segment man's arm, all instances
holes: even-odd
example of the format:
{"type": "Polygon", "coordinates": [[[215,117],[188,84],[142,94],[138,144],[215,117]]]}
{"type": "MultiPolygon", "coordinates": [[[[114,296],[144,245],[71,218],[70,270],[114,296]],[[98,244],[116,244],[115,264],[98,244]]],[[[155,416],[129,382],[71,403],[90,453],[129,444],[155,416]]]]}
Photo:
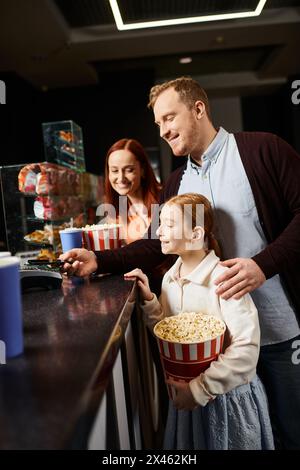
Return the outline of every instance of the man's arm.
{"type": "MultiPolygon", "coordinates": [[[[279,235],[260,252],[250,259],[238,258],[227,260],[221,264],[230,268],[225,274],[216,279],[216,285],[222,283],[215,292],[225,299],[233,298],[238,300],[246,293],[251,292],[263,284],[265,280],[279,273],[283,273],[296,265],[300,262],[300,180],[300,157],[297,153],[287,142],[276,136],[272,136],[272,147],[270,151],[273,158],[268,160],[272,166],[269,176],[273,189],[277,186],[281,204],[281,212],[284,203],[285,209],[284,217],[276,215],[276,200],[272,208],[273,214],[268,214],[269,218],[273,217],[283,227],[279,235]]],[[[265,181],[266,185],[270,182],[265,181]]]]}
{"type": "Polygon", "coordinates": [[[160,242],[158,239],[154,240],[148,239],[140,239],[120,249],[97,251],[95,253],[97,258],[98,266],[97,273],[124,273],[137,267],[147,272],[159,264],[164,260],[165,256],[162,254],[160,242]]]}
{"type": "Polygon", "coordinates": [[[74,249],[61,255],[60,259],[65,262],[62,271],[66,272],[70,275],[74,274],[78,276],[86,276],[94,272],[99,273],[124,273],[137,267],[142,269],[147,272],[160,265],[160,264],[168,258],[162,254],[160,242],[155,234],[159,220],[159,206],[177,193],[184,167],[184,165],[173,172],[164,186],[161,192],[159,204],[156,206],[148,232],[144,238],[119,249],[98,251],[94,252],[83,249],[74,249]]]}
{"type": "Polygon", "coordinates": [[[282,227],[276,238],[263,250],[252,258],[264,273],[267,279],[277,274],[285,271],[300,263],[300,183],[300,156],[287,142],[276,136],[275,139],[276,145],[272,155],[274,162],[275,174],[277,179],[278,191],[285,208],[284,220],[278,220],[278,214],[276,219],[276,202],[273,206],[274,210],[272,214],[282,227]]]}

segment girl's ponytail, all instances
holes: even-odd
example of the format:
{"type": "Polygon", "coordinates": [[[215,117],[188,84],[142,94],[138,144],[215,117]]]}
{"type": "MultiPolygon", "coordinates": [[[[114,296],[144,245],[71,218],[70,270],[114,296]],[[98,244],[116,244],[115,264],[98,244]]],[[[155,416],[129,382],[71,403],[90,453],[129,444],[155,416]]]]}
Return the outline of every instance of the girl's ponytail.
{"type": "Polygon", "coordinates": [[[217,257],[218,256],[220,259],[222,255],[221,253],[221,249],[218,242],[214,236],[215,235],[211,232],[210,232],[206,234],[207,241],[207,245],[209,250],[214,250],[217,257]]]}

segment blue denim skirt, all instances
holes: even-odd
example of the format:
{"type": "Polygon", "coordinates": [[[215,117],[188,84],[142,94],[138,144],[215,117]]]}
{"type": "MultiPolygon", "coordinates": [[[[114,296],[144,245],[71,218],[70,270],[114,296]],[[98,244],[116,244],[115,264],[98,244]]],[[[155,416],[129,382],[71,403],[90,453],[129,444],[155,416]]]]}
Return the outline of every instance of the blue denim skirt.
{"type": "Polygon", "coordinates": [[[176,410],[171,399],[169,403],[169,409],[164,440],[164,449],[175,450],[265,450],[275,449],[268,409],[268,404],[263,384],[256,375],[250,383],[237,387],[229,392],[218,396],[204,407],[199,406],[194,411],[176,410]]]}

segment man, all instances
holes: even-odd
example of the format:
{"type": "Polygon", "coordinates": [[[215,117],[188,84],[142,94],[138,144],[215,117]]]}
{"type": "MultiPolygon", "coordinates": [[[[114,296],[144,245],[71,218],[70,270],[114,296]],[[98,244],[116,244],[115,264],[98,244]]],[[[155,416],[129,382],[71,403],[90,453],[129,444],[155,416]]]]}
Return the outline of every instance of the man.
{"type": "MultiPolygon", "coordinates": [[[[273,416],[273,424],[280,441],[278,445],[288,449],[300,449],[300,367],[294,359],[300,331],[296,314],[300,314],[300,188],[300,157],[286,142],[272,134],[246,132],[231,134],[221,128],[216,130],[211,121],[208,99],[203,89],[191,78],[183,77],[151,88],[150,102],[161,137],[167,141],[175,156],[188,155],[186,164],[172,174],[163,189],[161,203],[178,193],[195,192],[203,194],[210,200],[215,210],[217,237],[226,260],[222,264],[230,269],[216,280],[216,292],[224,299],[234,298],[238,299],[249,291],[259,311],[262,344],[258,370],[266,387],[273,416]]],[[[120,250],[93,253],[85,250],[73,250],[61,257],[64,261],[71,257],[76,260],[72,266],[65,264],[65,269],[80,275],[87,275],[94,271],[103,272],[125,272],[137,267],[147,271],[163,261],[159,240],[151,239],[142,239],[120,250]]]]}

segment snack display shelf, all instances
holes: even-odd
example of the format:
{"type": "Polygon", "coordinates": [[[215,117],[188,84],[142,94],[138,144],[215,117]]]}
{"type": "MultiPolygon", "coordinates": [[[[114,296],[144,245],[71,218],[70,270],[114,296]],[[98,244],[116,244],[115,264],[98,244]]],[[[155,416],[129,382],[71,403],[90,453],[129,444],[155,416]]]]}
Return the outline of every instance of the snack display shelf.
{"type": "Polygon", "coordinates": [[[103,193],[103,178],[98,176],[87,173],[79,174],[73,170],[71,171],[65,167],[47,162],[13,165],[0,168],[0,190],[3,196],[2,201],[2,207],[4,216],[5,242],[8,251],[21,253],[39,247],[41,251],[51,251],[51,257],[57,257],[61,252],[61,247],[59,231],[67,227],[81,227],[86,225],[89,207],[95,207],[100,203],[103,193]],[[31,241],[30,235],[36,231],[45,232],[45,236],[37,239],[33,236],[31,241]],[[37,171],[40,176],[35,180],[34,175],[37,171]]]}
{"type": "Polygon", "coordinates": [[[62,154],[64,154],[68,156],[68,157],[72,157],[75,161],[76,159],[76,150],[69,146],[68,146],[70,149],[70,151],[65,149],[61,147],[54,146],[55,149],[62,154]],[[75,151],[72,151],[73,150],[75,151]]]}
{"type": "Polygon", "coordinates": [[[62,195],[57,193],[55,193],[51,190],[48,190],[50,191],[44,193],[28,192],[24,193],[19,191],[16,191],[16,196],[23,197],[27,199],[40,197],[41,198],[46,198],[48,197],[52,199],[59,200],[70,197],[75,197],[81,200],[82,196],[73,192],[67,192],[62,195]]]}
{"type": "Polygon", "coordinates": [[[67,140],[60,137],[56,137],[57,141],[63,144],[65,144],[71,147],[77,148],[79,151],[83,151],[83,143],[81,142],[74,142],[74,140],[67,140]]]}
{"type": "Polygon", "coordinates": [[[21,196],[20,195],[26,198],[30,198],[39,196],[34,192],[30,193],[29,192],[23,193],[19,192],[21,191],[16,191],[15,193],[17,196],[21,196]]]}
{"type": "MultiPolygon", "coordinates": [[[[64,160],[64,161],[57,158],[57,163],[62,165],[68,168],[72,169],[74,168],[74,164],[69,163],[64,160]]],[[[74,155],[70,153],[65,151],[61,151],[61,153],[63,153],[69,157],[73,158],[75,162],[75,156],[74,155]]],[[[77,160],[78,160],[78,156],[76,159],[77,160]]]]}
{"type": "Polygon", "coordinates": [[[25,243],[29,245],[38,247],[42,248],[45,247],[49,248],[50,247],[54,247],[52,246],[54,245],[49,242],[39,242],[27,240],[24,236],[24,239],[25,243]]]}
{"type": "Polygon", "coordinates": [[[72,216],[67,216],[63,218],[57,219],[52,219],[38,218],[33,215],[29,215],[31,216],[20,216],[20,218],[25,218],[27,221],[32,222],[37,222],[45,224],[58,225],[60,225],[64,223],[69,223],[72,216]]]}
{"type": "Polygon", "coordinates": [[[23,193],[25,192],[16,191],[15,195],[19,197],[23,197],[27,199],[31,198],[44,197],[49,197],[52,199],[60,200],[63,198],[72,196],[73,197],[77,197],[78,199],[82,199],[82,196],[73,192],[67,192],[63,194],[63,196],[60,194],[54,193],[54,192],[50,190],[50,191],[43,193],[29,192],[23,193]]]}

